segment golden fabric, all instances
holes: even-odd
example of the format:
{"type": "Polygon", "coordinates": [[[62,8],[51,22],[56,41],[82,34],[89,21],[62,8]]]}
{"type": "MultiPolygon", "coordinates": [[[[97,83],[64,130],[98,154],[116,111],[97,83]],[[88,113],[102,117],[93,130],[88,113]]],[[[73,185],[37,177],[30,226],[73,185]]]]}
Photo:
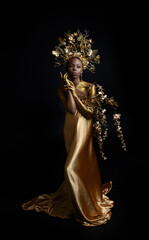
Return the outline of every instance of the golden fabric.
{"type": "Polygon", "coordinates": [[[52,216],[56,216],[62,218],[68,218],[73,217],[84,225],[87,226],[94,226],[106,223],[110,219],[111,215],[111,209],[113,206],[114,202],[107,197],[106,195],[110,190],[112,186],[112,182],[107,183],[102,185],[98,163],[93,146],[92,119],[87,119],[77,110],[74,115],[66,111],[64,126],[64,134],[65,144],[67,152],[67,157],[64,169],[64,175],[65,177],[63,182],[59,189],[53,194],[43,194],[39,196],[34,198],[27,202],[22,204],[23,210],[30,210],[43,211],[47,213],[52,216]]]}

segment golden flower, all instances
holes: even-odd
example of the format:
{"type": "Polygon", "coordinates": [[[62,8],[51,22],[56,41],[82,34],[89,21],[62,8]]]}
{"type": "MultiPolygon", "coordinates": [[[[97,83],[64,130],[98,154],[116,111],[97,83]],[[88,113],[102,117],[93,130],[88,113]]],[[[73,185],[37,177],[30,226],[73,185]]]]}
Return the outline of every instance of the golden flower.
{"type": "Polygon", "coordinates": [[[121,114],[120,113],[118,114],[113,114],[113,117],[115,120],[120,119],[121,114]]]}
{"type": "Polygon", "coordinates": [[[106,97],[107,99],[107,95],[103,95],[102,99],[103,101],[106,97]]]}
{"type": "Polygon", "coordinates": [[[106,111],[106,109],[102,109],[102,113],[105,113],[106,111]]]}

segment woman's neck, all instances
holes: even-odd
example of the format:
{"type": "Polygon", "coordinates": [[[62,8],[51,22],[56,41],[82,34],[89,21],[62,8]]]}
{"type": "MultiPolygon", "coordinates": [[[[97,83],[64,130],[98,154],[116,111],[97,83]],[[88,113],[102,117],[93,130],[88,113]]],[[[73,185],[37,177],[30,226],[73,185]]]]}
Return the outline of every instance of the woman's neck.
{"type": "Polygon", "coordinates": [[[74,85],[78,85],[80,82],[80,78],[75,78],[71,80],[74,84],[74,85]]]}

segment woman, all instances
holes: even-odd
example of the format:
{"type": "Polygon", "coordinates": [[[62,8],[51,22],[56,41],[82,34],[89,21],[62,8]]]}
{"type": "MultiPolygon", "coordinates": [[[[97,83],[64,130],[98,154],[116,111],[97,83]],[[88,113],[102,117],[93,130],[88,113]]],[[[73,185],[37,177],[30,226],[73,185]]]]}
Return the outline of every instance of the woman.
{"type": "Polygon", "coordinates": [[[64,86],[58,89],[58,93],[65,107],[66,111],[64,126],[64,137],[67,153],[67,157],[64,170],[64,181],[58,190],[53,194],[43,194],[21,205],[24,210],[46,211],[49,215],[64,218],[68,218],[73,217],[85,226],[94,226],[106,223],[111,218],[111,209],[115,203],[106,196],[113,184],[110,182],[103,185],[101,183],[100,173],[97,160],[93,146],[93,134],[92,130],[93,126],[93,111],[89,106],[92,102],[96,93],[94,84],[89,83],[81,80],[81,75],[83,71],[83,63],[79,57],[71,57],[67,62],[66,68],[67,72],[63,77],[61,73],[61,76],[65,83],[64,86]]]}

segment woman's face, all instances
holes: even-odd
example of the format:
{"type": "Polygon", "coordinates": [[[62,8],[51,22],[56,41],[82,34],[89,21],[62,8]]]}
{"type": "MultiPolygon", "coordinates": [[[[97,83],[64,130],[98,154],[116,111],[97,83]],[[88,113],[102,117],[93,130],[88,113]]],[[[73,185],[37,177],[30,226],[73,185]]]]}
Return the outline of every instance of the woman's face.
{"type": "Polygon", "coordinates": [[[77,58],[73,58],[69,60],[68,64],[67,69],[70,79],[70,80],[74,80],[75,79],[80,78],[80,76],[83,71],[83,66],[81,60],[80,60],[77,58]]]}

